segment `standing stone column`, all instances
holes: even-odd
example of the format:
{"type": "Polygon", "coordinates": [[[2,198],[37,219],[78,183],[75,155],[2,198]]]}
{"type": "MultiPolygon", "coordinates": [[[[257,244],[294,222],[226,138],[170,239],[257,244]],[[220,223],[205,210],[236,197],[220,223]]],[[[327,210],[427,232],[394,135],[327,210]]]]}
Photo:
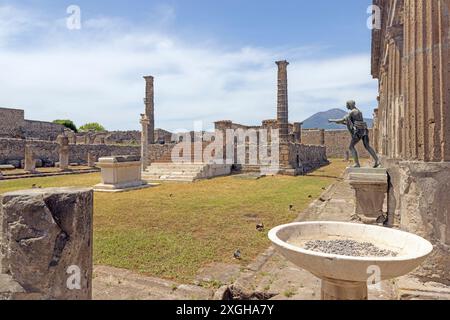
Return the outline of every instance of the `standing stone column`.
{"type": "Polygon", "coordinates": [[[24,169],[25,171],[31,173],[35,173],[36,171],[36,162],[34,158],[34,152],[31,146],[27,144],[25,146],[25,150],[24,169]]]}
{"type": "Polygon", "coordinates": [[[141,134],[141,157],[142,171],[145,171],[150,164],[149,151],[149,135],[148,137],[149,132],[148,128],[150,122],[146,114],[141,114],[141,118],[140,122],[142,127],[141,134]]]}
{"type": "Polygon", "coordinates": [[[148,119],[147,134],[149,143],[152,144],[155,142],[154,130],[155,130],[154,104],[154,77],[152,76],[145,76],[144,78],[146,82],[146,90],[144,102],[145,104],[145,114],[148,119]]]}
{"type": "Polygon", "coordinates": [[[50,300],[86,300],[92,298],[92,270],[93,226],[92,222],[93,212],[93,193],[92,189],[66,188],[52,188],[50,189],[33,189],[7,193],[0,196],[0,224],[2,228],[0,235],[0,276],[8,275],[12,283],[15,283],[24,290],[1,292],[7,288],[0,287],[0,295],[1,299],[50,300]]]}
{"type": "Polygon", "coordinates": [[[57,140],[59,144],[59,166],[62,171],[65,171],[69,169],[69,138],[65,135],[60,135],[57,140]]]}
{"type": "Polygon", "coordinates": [[[278,65],[278,90],[277,113],[277,119],[280,132],[280,142],[288,142],[289,138],[289,131],[288,108],[288,91],[287,70],[287,66],[290,64],[286,61],[279,61],[275,63],[278,65]]]}
{"type": "Polygon", "coordinates": [[[290,161],[289,133],[288,106],[288,91],[287,70],[287,66],[290,64],[286,61],[278,61],[276,63],[278,67],[278,83],[277,116],[277,123],[279,131],[279,160],[280,168],[289,169],[291,168],[290,161]]]}
{"type": "Polygon", "coordinates": [[[450,8],[450,0],[419,1],[415,0],[405,0],[404,19],[404,53],[403,57],[405,78],[405,103],[406,109],[405,122],[407,146],[405,146],[407,159],[432,162],[450,161],[450,127],[449,123],[450,109],[450,22],[449,14],[450,8]]]}

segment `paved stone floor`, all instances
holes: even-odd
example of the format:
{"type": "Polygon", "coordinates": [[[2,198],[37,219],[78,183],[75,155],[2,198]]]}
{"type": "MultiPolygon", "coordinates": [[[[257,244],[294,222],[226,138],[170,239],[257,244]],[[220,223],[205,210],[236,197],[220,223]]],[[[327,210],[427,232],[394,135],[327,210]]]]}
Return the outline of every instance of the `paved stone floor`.
{"type": "MultiPolygon", "coordinates": [[[[245,269],[235,265],[212,264],[199,272],[196,282],[192,285],[180,285],[169,281],[138,275],[131,272],[102,266],[95,267],[93,288],[95,299],[222,299],[232,296],[236,298],[253,299],[310,300],[320,300],[320,280],[309,273],[296,267],[279,255],[270,247],[245,269]]],[[[342,179],[328,189],[303,212],[299,214],[297,221],[351,221],[351,217],[354,211],[354,193],[349,184],[342,179]]],[[[369,288],[369,299],[375,300],[410,299],[450,299],[450,288],[439,284],[423,284],[411,277],[405,277],[392,281],[384,281],[381,286],[369,288]]]]}

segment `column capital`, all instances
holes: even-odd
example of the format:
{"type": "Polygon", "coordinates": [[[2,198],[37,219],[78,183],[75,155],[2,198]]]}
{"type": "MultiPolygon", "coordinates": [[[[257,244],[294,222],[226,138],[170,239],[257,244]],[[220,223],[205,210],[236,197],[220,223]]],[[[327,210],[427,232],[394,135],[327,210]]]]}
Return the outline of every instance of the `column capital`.
{"type": "Polygon", "coordinates": [[[277,61],[275,62],[279,67],[284,66],[288,66],[289,64],[290,63],[286,60],[281,60],[283,61],[277,61]]]}
{"type": "Polygon", "coordinates": [[[144,78],[146,82],[150,82],[154,81],[154,77],[152,76],[145,76],[142,78],[144,78]]]}

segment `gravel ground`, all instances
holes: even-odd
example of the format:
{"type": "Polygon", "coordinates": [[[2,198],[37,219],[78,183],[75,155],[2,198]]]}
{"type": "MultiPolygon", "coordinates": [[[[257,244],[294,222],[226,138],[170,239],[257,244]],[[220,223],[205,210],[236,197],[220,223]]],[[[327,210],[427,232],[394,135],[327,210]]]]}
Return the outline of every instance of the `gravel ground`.
{"type": "Polygon", "coordinates": [[[307,250],[324,253],[331,254],[356,257],[395,257],[399,254],[389,250],[380,249],[373,244],[368,242],[360,242],[352,240],[314,240],[306,243],[305,248],[307,250]]]}

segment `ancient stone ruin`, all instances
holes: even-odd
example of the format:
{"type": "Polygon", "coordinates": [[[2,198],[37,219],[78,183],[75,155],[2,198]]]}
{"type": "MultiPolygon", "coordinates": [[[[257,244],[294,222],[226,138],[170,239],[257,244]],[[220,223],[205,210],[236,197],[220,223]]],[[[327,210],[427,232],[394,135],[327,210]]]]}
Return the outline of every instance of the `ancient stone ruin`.
{"type": "Polygon", "coordinates": [[[423,281],[437,281],[450,286],[450,224],[448,220],[450,212],[450,162],[450,62],[450,21],[449,16],[450,0],[428,1],[405,0],[401,1],[375,0],[373,4],[382,8],[382,29],[373,29],[372,42],[372,74],[379,82],[379,106],[375,111],[374,144],[382,159],[383,166],[387,168],[389,178],[388,217],[389,224],[431,239],[435,248],[434,254],[416,274],[423,281]]]}
{"type": "Polygon", "coordinates": [[[0,196],[0,299],[36,300],[91,299],[92,293],[92,263],[93,227],[92,223],[93,211],[93,193],[91,189],[59,188],[57,189],[34,189],[7,193],[0,196]]]}
{"type": "Polygon", "coordinates": [[[261,126],[247,126],[236,124],[231,121],[219,121],[215,123],[215,133],[190,132],[171,139],[179,142],[161,151],[161,147],[145,143],[151,140],[145,132],[150,132],[145,128],[151,128],[154,120],[154,102],[153,77],[144,77],[146,81],[146,113],[141,116],[141,124],[143,129],[141,149],[141,159],[147,159],[144,165],[144,180],[186,180],[191,181],[203,178],[210,178],[209,174],[224,175],[229,174],[232,169],[242,172],[249,172],[256,171],[265,174],[278,174],[297,175],[306,173],[328,163],[325,145],[325,130],[320,132],[320,145],[308,145],[302,144],[301,122],[297,122],[293,124],[289,124],[288,97],[288,90],[287,61],[278,61],[277,120],[264,120],[261,126]]]}

